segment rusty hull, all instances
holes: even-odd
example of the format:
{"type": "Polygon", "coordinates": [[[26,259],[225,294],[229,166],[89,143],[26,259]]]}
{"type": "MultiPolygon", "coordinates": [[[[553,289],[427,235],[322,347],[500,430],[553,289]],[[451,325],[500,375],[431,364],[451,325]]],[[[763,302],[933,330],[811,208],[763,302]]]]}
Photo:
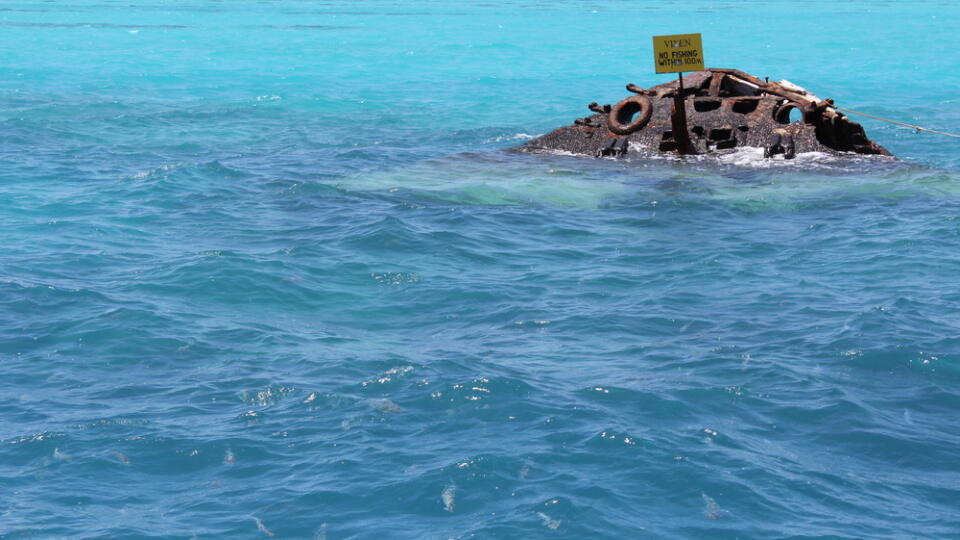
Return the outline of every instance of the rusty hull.
{"type": "MultiPolygon", "coordinates": [[[[768,82],[737,70],[711,68],[703,71],[686,74],[683,78],[683,93],[690,144],[686,153],[708,154],[746,146],[764,148],[766,158],[781,154],[788,159],[801,152],[854,153],[860,154],[891,155],[887,150],[867,138],[863,128],[832,107],[832,100],[823,100],[789,81],[768,82]],[[801,119],[791,122],[790,117],[793,109],[801,119]]],[[[522,151],[562,151],[593,156],[615,156],[633,153],[644,155],[685,152],[672,130],[671,113],[678,90],[677,80],[644,90],[628,83],[627,88],[633,94],[614,106],[592,103],[588,106],[595,114],[576,120],[573,125],[559,128],[517,148],[522,151]]]]}

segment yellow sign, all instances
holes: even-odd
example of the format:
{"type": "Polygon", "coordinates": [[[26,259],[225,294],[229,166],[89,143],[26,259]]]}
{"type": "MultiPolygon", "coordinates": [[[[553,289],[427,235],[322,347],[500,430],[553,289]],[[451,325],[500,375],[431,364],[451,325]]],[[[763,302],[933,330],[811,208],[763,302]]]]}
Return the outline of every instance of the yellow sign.
{"type": "Polygon", "coordinates": [[[701,40],[701,33],[691,34],[654,36],[653,41],[656,73],[668,73],[698,71],[704,70],[704,64],[701,40]]]}

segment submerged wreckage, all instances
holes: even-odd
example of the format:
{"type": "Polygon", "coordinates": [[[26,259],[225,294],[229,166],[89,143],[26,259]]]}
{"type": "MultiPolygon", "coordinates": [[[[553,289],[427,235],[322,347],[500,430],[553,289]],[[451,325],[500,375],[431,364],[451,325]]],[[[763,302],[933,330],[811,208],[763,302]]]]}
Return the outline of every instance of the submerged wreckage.
{"type": "Polygon", "coordinates": [[[781,154],[788,160],[798,153],[816,151],[832,153],[849,152],[861,154],[891,155],[886,149],[868,139],[861,125],[852,121],[834,108],[832,99],[823,100],[789,81],[769,82],[737,70],[710,68],[686,75],[680,80],[659,85],[646,90],[629,83],[625,88],[634,94],[611,106],[592,103],[587,107],[596,114],[575,120],[573,125],[560,128],[530,141],[517,149],[523,151],[561,151],[594,156],[618,156],[633,152],[649,155],[659,153],[705,154],[744,146],[764,148],[764,156],[769,158],[781,154]]]}

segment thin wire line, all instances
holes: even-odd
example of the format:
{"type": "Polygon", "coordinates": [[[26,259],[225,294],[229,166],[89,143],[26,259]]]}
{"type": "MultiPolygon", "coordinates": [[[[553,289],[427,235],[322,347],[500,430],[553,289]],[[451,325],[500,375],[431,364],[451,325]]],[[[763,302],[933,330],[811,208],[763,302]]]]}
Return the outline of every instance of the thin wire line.
{"type": "Polygon", "coordinates": [[[865,113],[832,105],[829,106],[833,108],[842,111],[863,116],[882,121],[914,129],[918,131],[924,131],[956,138],[960,138],[960,135],[956,134],[939,131],[923,127],[888,119],[865,113]]]}

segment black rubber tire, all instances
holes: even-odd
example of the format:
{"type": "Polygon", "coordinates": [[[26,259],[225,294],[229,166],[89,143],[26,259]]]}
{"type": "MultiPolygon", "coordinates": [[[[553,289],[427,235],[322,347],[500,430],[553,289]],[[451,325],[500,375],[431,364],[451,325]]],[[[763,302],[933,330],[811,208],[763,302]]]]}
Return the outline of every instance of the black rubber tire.
{"type": "Polygon", "coordinates": [[[628,135],[644,127],[648,122],[652,114],[652,105],[649,98],[638,94],[626,98],[617,103],[608,114],[608,129],[615,134],[624,135],[628,135]],[[636,118],[627,123],[623,121],[632,118],[636,114],[636,118]]]}

